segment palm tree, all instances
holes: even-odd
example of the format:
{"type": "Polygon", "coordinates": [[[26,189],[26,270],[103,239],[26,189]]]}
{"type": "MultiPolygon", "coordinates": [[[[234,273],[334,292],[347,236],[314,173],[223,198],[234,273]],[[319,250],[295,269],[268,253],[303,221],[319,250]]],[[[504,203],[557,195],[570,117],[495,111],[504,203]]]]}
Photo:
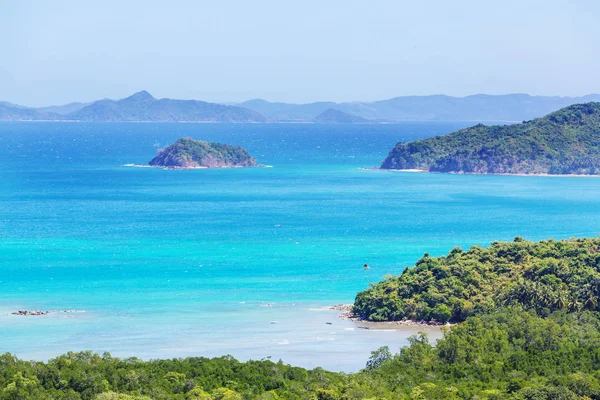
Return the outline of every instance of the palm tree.
{"type": "Polygon", "coordinates": [[[594,296],[594,294],[592,293],[588,293],[586,296],[586,300],[584,306],[585,307],[591,310],[595,310],[598,306],[598,297],[594,296]]]}
{"type": "Polygon", "coordinates": [[[368,286],[370,286],[370,282],[369,275],[370,266],[369,265],[365,263],[363,267],[363,271],[365,271],[367,276],[368,286]]]}
{"type": "Polygon", "coordinates": [[[555,306],[559,309],[563,309],[567,308],[568,302],[569,300],[567,295],[564,291],[560,291],[557,295],[555,301],[555,306]]]}
{"type": "Polygon", "coordinates": [[[575,298],[571,303],[569,308],[573,311],[577,311],[577,312],[581,311],[582,305],[578,298],[575,298]]]}

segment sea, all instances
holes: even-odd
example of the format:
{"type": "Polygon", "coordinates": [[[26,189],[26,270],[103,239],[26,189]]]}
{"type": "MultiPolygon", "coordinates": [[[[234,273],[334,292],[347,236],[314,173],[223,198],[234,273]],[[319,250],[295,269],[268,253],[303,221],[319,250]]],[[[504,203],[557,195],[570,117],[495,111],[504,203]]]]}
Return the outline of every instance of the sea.
{"type": "Polygon", "coordinates": [[[327,306],[352,303],[356,293],[388,275],[396,275],[414,264],[426,252],[433,256],[443,255],[454,247],[487,246],[492,242],[521,236],[533,240],[597,236],[600,231],[600,178],[454,175],[373,170],[396,143],[442,134],[474,124],[470,122],[409,122],[398,124],[319,125],[315,124],[247,124],[2,122],[0,130],[0,353],[9,352],[23,359],[47,360],[69,351],[109,352],[114,356],[146,359],[230,355],[241,360],[269,359],[303,367],[353,372],[363,368],[372,351],[384,345],[397,352],[410,336],[426,330],[433,342],[442,335],[441,329],[384,325],[371,326],[341,319],[327,306]],[[266,168],[170,170],[127,166],[149,162],[156,150],[184,137],[242,145],[266,168]],[[12,315],[17,310],[49,310],[54,312],[39,316],[12,315]]]}

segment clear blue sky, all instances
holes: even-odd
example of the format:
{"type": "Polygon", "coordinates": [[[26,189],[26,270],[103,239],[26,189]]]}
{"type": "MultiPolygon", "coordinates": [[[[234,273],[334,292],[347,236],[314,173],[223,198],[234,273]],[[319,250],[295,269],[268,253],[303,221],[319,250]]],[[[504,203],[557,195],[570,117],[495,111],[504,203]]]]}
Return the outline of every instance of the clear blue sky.
{"type": "Polygon", "coordinates": [[[146,89],[156,97],[191,98],[213,101],[240,101],[257,98],[288,102],[373,100],[405,95],[445,94],[460,96],[478,93],[498,94],[515,92],[546,95],[580,95],[600,92],[600,0],[504,0],[500,1],[468,0],[379,1],[327,0],[205,0],[140,1],[136,0],[0,0],[0,99],[27,105],[46,105],[126,96],[135,91],[146,89]]]}

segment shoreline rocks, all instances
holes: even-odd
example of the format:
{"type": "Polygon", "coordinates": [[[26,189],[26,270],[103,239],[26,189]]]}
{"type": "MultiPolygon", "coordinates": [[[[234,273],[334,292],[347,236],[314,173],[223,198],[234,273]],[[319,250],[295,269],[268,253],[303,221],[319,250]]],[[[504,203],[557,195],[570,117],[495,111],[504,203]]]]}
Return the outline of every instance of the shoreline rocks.
{"type": "Polygon", "coordinates": [[[13,315],[30,316],[32,316],[45,315],[49,313],[49,311],[29,310],[20,310],[18,311],[10,313],[13,315]]]}
{"type": "Polygon", "coordinates": [[[83,313],[87,311],[83,310],[61,310],[51,311],[45,310],[47,311],[37,310],[21,310],[13,312],[9,313],[12,315],[27,316],[37,316],[46,315],[52,313],[83,313]]]}

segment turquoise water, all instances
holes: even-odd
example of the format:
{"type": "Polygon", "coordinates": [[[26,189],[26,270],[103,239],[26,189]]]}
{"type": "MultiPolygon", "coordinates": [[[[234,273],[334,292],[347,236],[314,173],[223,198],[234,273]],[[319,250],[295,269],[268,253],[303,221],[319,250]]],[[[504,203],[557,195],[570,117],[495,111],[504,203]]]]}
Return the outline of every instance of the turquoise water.
{"type": "Polygon", "coordinates": [[[353,371],[363,367],[370,351],[387,344],[396,350],[414,330],[363,330],[322,308],[327,305],[352,302],[355,293],[386,274],[398,274],[426,252],[439,256],[455,246],[485,245],[494,240],[510,240],[518,234],[530,239],[596,236],[600,230],[600,178],[469,176],[404,173],[360,169],[378,164],[396,142],[450,132],[468,123],[413,123],[386,125],[251,124],[247,125],[196,124],[2,123],[0,127],[0,336],[0,352],[10,351],[24,358],[45,359],[69,350],[89,349],[145,358],[197,355],[215,356],[229,353],[241,359],[270,357],[301,366],[353,371]],[[158,148],[184,136],[243,145],[261,162],[273,168],[181,171],[125,167],[129,163],[146,163],[158,148]],[[83,309],[86,313],[23,317],[8,315],[18,309],[83,309]],[[368,277],[362,269],[364,262],[372,266],[368,277]]]}

